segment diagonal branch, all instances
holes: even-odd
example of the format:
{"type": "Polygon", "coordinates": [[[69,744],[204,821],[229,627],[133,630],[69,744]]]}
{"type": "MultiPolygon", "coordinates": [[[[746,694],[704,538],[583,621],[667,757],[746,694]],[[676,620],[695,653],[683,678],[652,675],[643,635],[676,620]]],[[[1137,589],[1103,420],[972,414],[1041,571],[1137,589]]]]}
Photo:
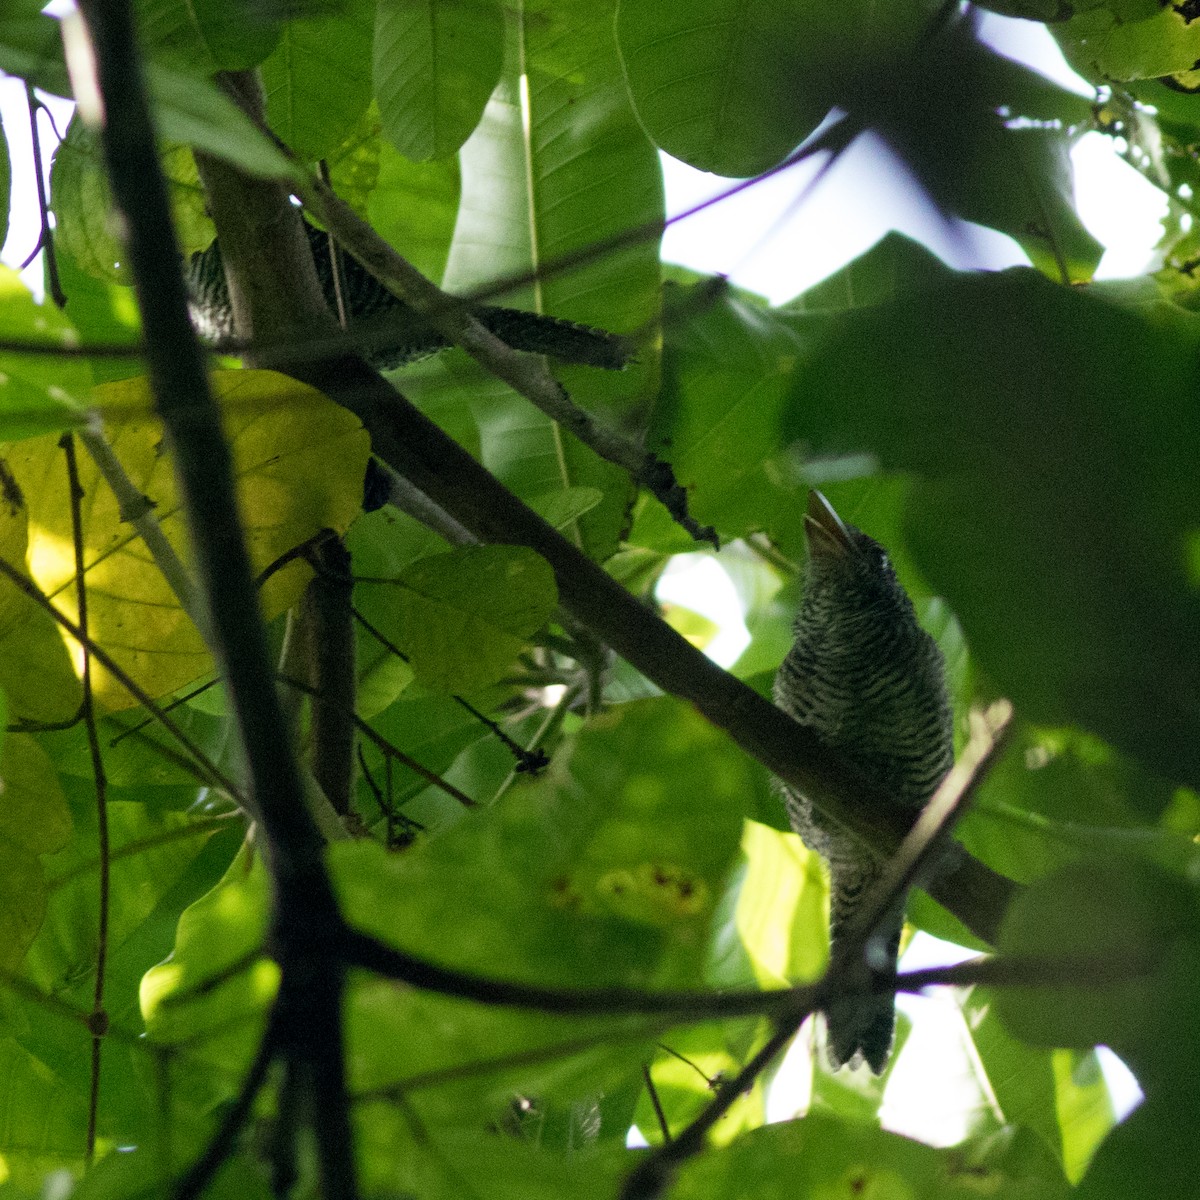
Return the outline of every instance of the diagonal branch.
{"type": "MultiPolygon", "coordinates": [[[[373,452],[480,542],[528,546],[542,556],[554,570],[562,607],[660,688],[690,703],[775,775],[811,797],[822,815],[840,824],[881,860],[892,856],[908,831],[908,815],[843,759],[763,697],[711,661],[521,501],[378,374],[348,350],[342,355],[304,363],[271,359],[269,364],[317,388],[358,415],[370,434],[373,452]]],[[[250,314],[253,336],[277,343],[337,335],[337,324],[326,307],[301,221],[284,184],[246,178],[222,161],[196,156],[220,241],[235,314],[250,314]]],[[[931,893],[982,940],[993,942],[1003,914],[1018,886],[965,853],[957,864],[927,885],[931,893]]]]}

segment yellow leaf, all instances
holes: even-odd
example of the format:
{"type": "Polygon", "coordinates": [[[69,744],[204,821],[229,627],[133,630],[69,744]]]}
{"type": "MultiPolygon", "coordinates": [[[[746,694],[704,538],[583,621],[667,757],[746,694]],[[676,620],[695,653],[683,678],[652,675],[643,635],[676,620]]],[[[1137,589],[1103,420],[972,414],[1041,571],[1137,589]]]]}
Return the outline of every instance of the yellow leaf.
{"type": "MultiPolygon", "coordinates": [[[[343,534],[359,511],[370,443],[358,419],[315,390],[273,371],[222,371],[211,377],[234,462],[239,502],[253,566],[257,573],[326,527],[343,534]]],[[[132,525],[121,521],[116,498],[83,451],[78,456],[82,492],[81,511],[90,634],[153,697],[171,693],[214,668],[205,645],[132,525]]],[[[65,457],[55,436],[11,444],[5,457],[29,508],[28,569],[39,586],[72,621],[77,620],[73,542],[65,457]]],[[[191,559],[184,514],[177,492],[174,468],[145,378],[97,386],[92,398],[104,417],[109,442],[135,488],[148,497],[163,533],[186,565],[191,559]]],[[[264,615],[269,621],[296,602],[311,576],[311,569],[299,559],[273,575],[261,589],[264,615]]],[[[106,671],[94,672],[97,702],[111,711],[136,703],[106,671]]],[[[81,660],[78,646],[70,646],[78,671],[81,660]]]]}
{"type": "MultiPolygon", "coordinates": [[[[52,617],[7,579],[0,579],[0,686],[6,694],[11,716],[50,724],[68,719],[78,711],[83,694],[66,646],[52,617]]],[[[24,574],[28,544],[28,512],[16,480],[0,471],[0,558],[24,574]]]]}

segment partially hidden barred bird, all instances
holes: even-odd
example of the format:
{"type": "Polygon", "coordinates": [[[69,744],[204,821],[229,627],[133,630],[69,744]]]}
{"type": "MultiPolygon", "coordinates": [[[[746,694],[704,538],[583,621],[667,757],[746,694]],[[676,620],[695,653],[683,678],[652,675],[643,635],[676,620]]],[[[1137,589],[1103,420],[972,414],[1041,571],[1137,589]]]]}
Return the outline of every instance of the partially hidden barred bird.
{"type": "MultiPolygon", "coordinates": [[[[774,679],[774,702],[826,744],[844,755],[863,775],[916,817],[953,763],[953,715],[946,688],[943,657],[935,641],[919,626],[911,600],[898,580],[884,548],[854,526],[844,523],[819,491],[811,491],[804,521],[809,558],[801,608],[794,625],[795,642],[774,679]]],[[[830,944],[832,957],[854,922],[858,904],[881,872],[881,864],[844,829],[822,818],[804,794],[780,784],[792,826],[807,845],[827,861],[830,877],[830,944]]],[[[833,1068],[866,1062],[877,1075],[887,1063],[894,1035],[894,1000],[891,994],[856,998],[827,1010],[828,1057],[833,1068]]],[[[894,968],[904,919],[904,899],[876,934],[882,962],[894,968]]]]}
{"type": "MultiPolygon", "coordinates": [[[[378,369],[390,369],[449,348],[450,343],[419,316],[408,304],[391,293],[350,254],[342,255],[347,310],[356,323],[368,322],[371,343],[366,355],[378,369]]],[[[513,349],[556,357],[563,362],[615,370],[627,366],[633,357],[633,341],[629,338],[563,319],[524,310],[490,305],[471,305],[471,312],[483,325],[513,349]]],[[[235,337],[233,314],[218,240],[191,256],[185,274],[193,323],[202,337],[218,343],[235,337]]],[[[323,294],[332,309],[336,306],[334,276],[327,235],[305,219],[304,224],[323,294]]]]}

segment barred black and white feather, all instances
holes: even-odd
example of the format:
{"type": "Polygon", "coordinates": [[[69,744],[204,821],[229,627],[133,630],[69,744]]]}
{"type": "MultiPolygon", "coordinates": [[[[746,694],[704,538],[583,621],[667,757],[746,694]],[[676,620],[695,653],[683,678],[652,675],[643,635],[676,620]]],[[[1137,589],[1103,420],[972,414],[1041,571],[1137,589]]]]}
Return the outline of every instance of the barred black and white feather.
{"type": "MultiPolygon", "coordinates": [[[[774,695],[777,704],[831,747],[841,752],[868,778],[916,817],[953,763],[953,722],[940,649],[918,623],[910,598],[900,584],[883,547],[855,527],[843,523],[819,491],[811,494],[805,524],[810,554],[802,605],[794,626],[795,643],[776,675],[774,695]]],[[[855,918],[859,901],[879,874],[879,864],[847,832],[823,821],[806,796],[784,785],[782,791],[792,825],[808,846],[826,858],[830,873],[830,937],[832,954],[855,918]]],[[[891,995],[857,1000],[827,1011],[829,1059],[834,1067],[865,1060],[877,1074],[886,1064],[894,1034],[894,1004],[891,995]]],[[[895,963],[904,916],[902,903],[878,934],[890,966],[895,963]]]]}
{"type": "MultiPolygon", "coordinates": [[[[446,349],[450,343],[421,319],[407,303],[392,294],[351,255],[342,254],[346,307],[361,332],[371,334],[367,356],[378,369],[390,369],[446,349]]],[[[474,305],[470,311],[489,330],[513,349],[552,356],[566,363],[619,370],[631,362],[634,343],[628,338],[567,320],[503,306],[474,305]]],[[[232,339],[235,333],[232,310],[218,241],[214,241],[208,248],[191,256],[186,274],[192,321],[203,338],[215,343],[232,339]]],[[[335,306],[334,276],[327,235],[306,221],[305,226],[322,290],[331,308],[335,306]]]]}

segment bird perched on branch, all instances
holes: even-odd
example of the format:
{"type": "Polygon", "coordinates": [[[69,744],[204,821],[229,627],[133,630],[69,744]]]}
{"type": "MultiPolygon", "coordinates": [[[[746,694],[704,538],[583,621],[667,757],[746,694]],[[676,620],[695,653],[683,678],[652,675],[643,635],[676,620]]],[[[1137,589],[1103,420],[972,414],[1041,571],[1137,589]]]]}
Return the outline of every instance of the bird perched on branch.
{"type": "MultiPolygon", "coordinates": [[[[378,369],[390,369],[445,349],[451,344],[404,301],[392,294],[351,255],[342,254],[346,310],[361,330],[365,321],[372,341],[366,356],[378,369]]],[[[471,314],[512,349],[549,355],[567,363],[619,370],[631,361],[634,343],[628,338],[570,321],[520,309],[486,305],[470,305],[471,314]]],[[[206,249],[192,255],[186,273],[191,317],[200,335],[215,343],[235,337],[233,314],[217,239],[206,249]]],[[[336,311],[335,277],[327,233],[304,221],[321,288],[330,307],[336,311]]]]}
{"type": "MultiPolygon", "coordinates": [[[[944,677],[944,660],[936,643],[918,624],[911,600],[899,582],[883,547],[858,529],[842,521],[820,492],[811,491],[804,523],[810,561],[800,610],[794,626],[795,642],[776,675],[775,702],[828,746],[840,752],[866,777],[916,817],[953,763],[953,720],[944,677]]],[[[826,859],[830,874],[830,946],[834,957],[854,921],[858,905],[880,872],[881,864],[848,831],[822,817],[805,795],[781,784],[791,824],[807,845],[826,859]]],[[[879,1074],[886,1063],[894,1036],[894,999],[889,995],[858,998],[827,1010],[828,1054],[833,1067],[865,1061],[879,1074]]],[[[871,940],[867,959],[874,968],[894,969],[904,916],[902,897],[871,940]]]]}

